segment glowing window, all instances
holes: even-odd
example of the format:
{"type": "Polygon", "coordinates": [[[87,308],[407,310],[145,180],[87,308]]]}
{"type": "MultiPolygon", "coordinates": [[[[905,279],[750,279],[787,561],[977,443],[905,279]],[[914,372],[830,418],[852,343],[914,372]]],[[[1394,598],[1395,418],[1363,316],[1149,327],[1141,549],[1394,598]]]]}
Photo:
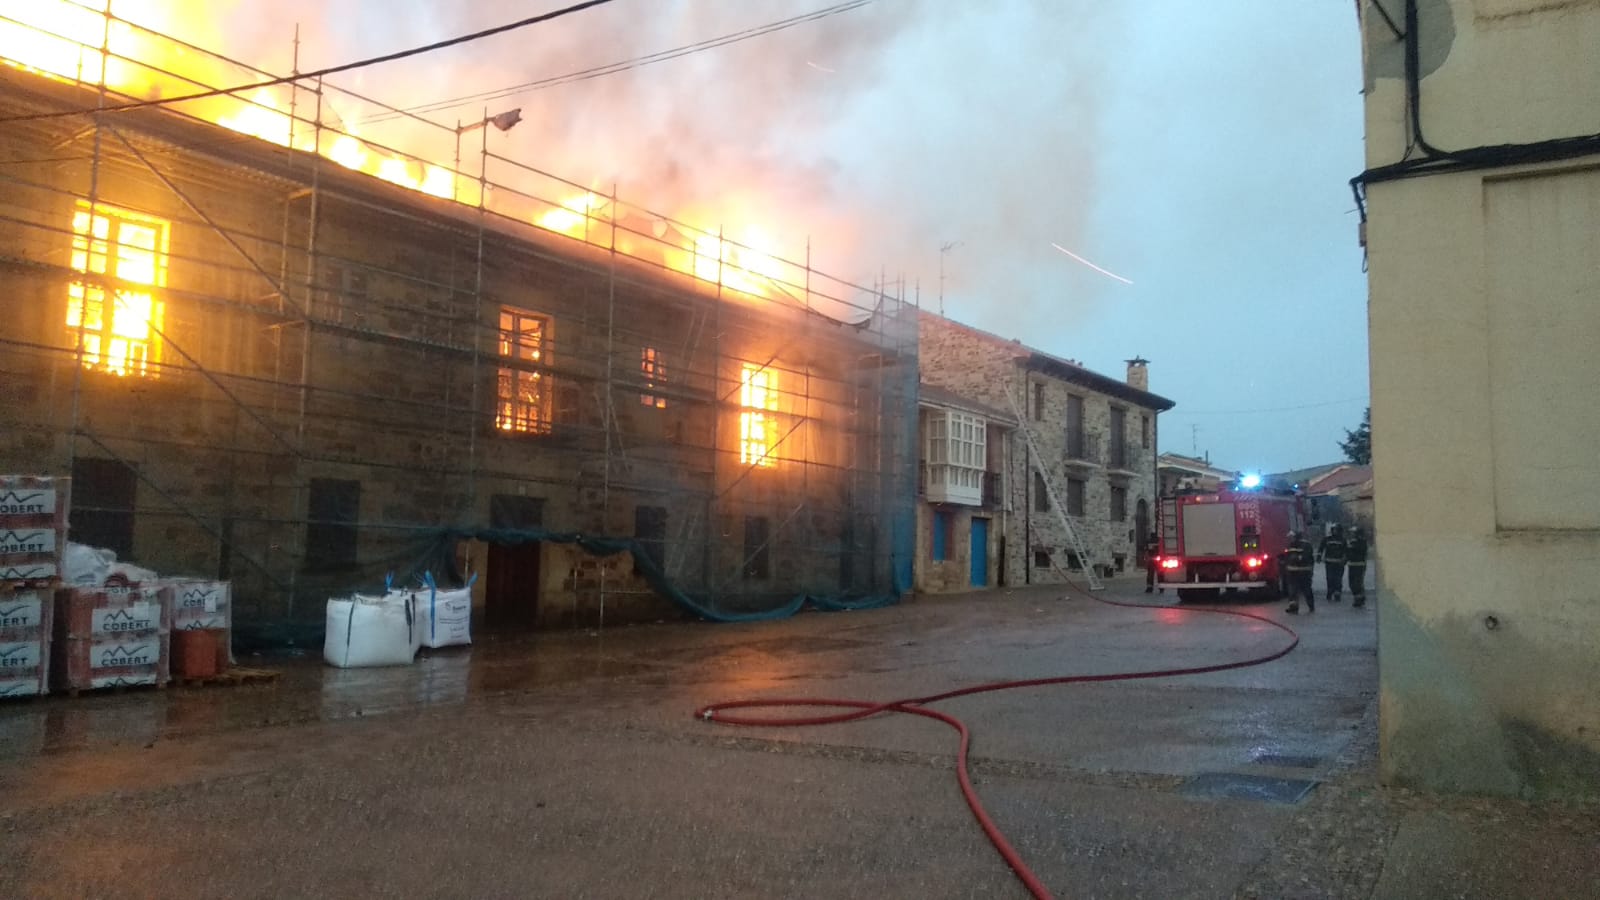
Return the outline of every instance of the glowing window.
{"type": "Polygon", "coordinates": [[[545,345],[549,329],[549,319],[524,310],[507,307],[501,310],[499,330],[499,354],[501,359],[516,365],[503,365],[498,372],[496,427],[503,432],[540,434],[547,433],[550,428],[550,379],[543,373],[528,367],[548,365],[545,345]]]}
{"type": "Polygon", "coordinates": [[[81,200],[73,217],[72,269],[81,274],[106,277],[104,281],[75,280],[70,284],[66,320],[75,348],[81,348],[84,367],[124,376],[157,377],[165,306],[156,294],[166,283],[170,222],[103,205],[92,207],[81,200]]]}
{"type": "Polygon", "coordinates": [[[740,460],[742,464],[764,467],[773,466],[771,454],[774,449],[774,417],[769,413],[776,409],[776,387],[773,372],[746,364],[741,371],[740,413],[740,460]]]}
{"type": "MultiPolygon", "coordinates": [[[[665,375],[659,351],[652,347],[643,347],[641,353],[641,373],[647,388],[653,390],[663,387],[665,381],[665,375]]],[[[664,409],[667,404],[666,398],[650,393],[641,393],[640,398],[641,405],[664,409]]]]}

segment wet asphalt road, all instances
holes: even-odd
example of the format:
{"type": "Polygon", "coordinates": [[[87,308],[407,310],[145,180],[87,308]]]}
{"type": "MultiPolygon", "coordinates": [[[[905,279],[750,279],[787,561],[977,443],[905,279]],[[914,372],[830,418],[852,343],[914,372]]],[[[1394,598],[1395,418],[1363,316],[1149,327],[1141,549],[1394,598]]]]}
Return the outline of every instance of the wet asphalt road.
{"type": "MultiPolygon", "coordinates": [[[[931,721],[900,715],[829,727],[737,729],[692,719],[696,706],[728,698],[810,696],[887,700],[992,680],[1200,665],[1271,652],[1287,638],[1259,622],[1179,611],[1120,609],[1039,589],[919,600],[883,611],[803,615],[784,622],[731,626],[675,624],[488,641],[399,669],[334,671],[313,660],[283,661],[284,678],[270,687],[165,691],[27,702],[0,707],[0,895],[39,897],[124,896],[685,897],[1021,897],[1025,893],[972,821],[954,785],[954,733],[931,721]]],[[[1335,783],[1363,765],[1357,743],[1376,688],[1374,616],[1325,603],[1315,616],[1283,617],[1276,605],[1237,607],[1291,620],[1303,638],[1295,653],[1261,667],[1185,678],[1039,688],[956,699],[940,705],[973,728],[974,776],[988,809],[1034,869],[1061,897],[1234,897],[1245,884],[1273,883],[1274,852],[1328,784],[1296,803],[1200,795],[1199,785],[1238,774],[1335,783]]],[[[1331,882],[1305,896],[1356,896],[1331,882]]],[[[1112,596],[1146,599],[1126,582],[1112,596]]]]}

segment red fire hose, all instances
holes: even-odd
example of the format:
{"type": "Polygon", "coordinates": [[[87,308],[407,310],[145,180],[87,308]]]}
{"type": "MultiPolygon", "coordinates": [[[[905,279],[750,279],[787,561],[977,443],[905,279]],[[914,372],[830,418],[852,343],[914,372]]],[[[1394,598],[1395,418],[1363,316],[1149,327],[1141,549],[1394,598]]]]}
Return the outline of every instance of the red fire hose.
{"type": "Polygon", "coordinates": [[[1089,594],[1069,584],[1068,589],[1107,605],[1138,609],[1180,609],[1186,612],[1217,614],[1257,620],[1289,634],[1290,643],[1269,654],[1236,661],[1195,667],[1103,674],[1090,674],[995,682],[970,686],[926,696],[879,703],[846,699],[801,698],[729,701],[705,706],[695,711],[696,718],[731,725],[770,727],[825,725],[853,721],[887,712],[911,714],[937,720],[955,729],[960,739],[956,768],[959,786],[969,809],[999,854],[1035,898],[1046,900],[1053,895],[1024,862],[984,808],[971,782],[968,761],[971,735],[966,725],[954,716],[926,708],[927,704],[958,697],[1004,690],[1051,685],[1132,680],[1204,674],[1256,666],[1282,658],[1298,646],[1299,636],[1288,626],[1258,614],[1225,609],[1157,606],[1108,600],[1089,594]],[[730,710],[773,709],[790,707],[819,707],[851,711],[803,717],[785,718],[726,714],[730,710]]]}

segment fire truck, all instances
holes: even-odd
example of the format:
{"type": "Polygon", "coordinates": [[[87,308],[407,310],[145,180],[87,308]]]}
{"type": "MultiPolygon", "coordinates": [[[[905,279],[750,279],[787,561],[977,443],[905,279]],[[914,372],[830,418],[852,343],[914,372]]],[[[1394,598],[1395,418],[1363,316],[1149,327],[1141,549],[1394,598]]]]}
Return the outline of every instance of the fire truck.
{"type": "Polygon", "coordinates": [[[1265,487],[1258,476],[1246,475],[1237,482],[1213,491],[1182,490],[1161,500],[1159,514],[1160,553],[1156,560],[1159,585],[1176,588],[1180,601],[1216,599],[1223,591],[1243,591],[1268,600],[1279,595],[1282,585],[1279,557],[1288,546],[1290,532],[1304,532],[1308,519],[1303,500],[1296,490],[1265,487]]]}

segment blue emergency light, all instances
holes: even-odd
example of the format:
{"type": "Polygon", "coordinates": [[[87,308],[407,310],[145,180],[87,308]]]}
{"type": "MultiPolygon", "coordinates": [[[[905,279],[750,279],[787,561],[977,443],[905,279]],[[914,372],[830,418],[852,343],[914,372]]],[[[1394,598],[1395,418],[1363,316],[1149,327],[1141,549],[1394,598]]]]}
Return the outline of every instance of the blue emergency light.
{"type": "Polygon", "coordinates": [[[1246,489],[1254,489],[1260,487],[1262,482],[1260,474],[1250,473],[1241,476],[1239,482],[1240,487],[1246,489]]]}

